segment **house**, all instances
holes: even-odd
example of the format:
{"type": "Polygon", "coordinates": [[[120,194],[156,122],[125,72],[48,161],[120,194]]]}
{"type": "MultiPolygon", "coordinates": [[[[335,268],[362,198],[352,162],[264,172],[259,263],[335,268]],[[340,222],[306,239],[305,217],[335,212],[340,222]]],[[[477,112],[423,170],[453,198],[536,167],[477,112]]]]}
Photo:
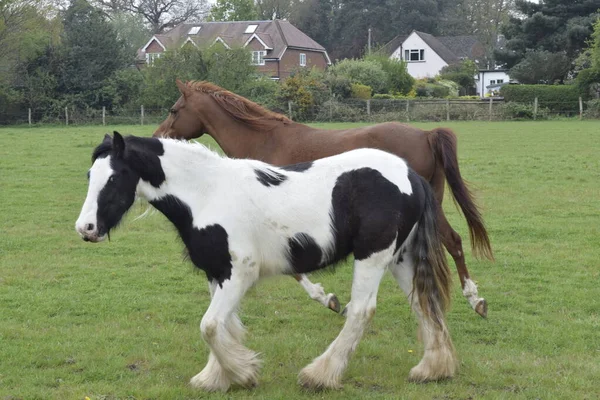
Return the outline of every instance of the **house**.
{"type": "Polygon", "coordinates": [[[504,69],[488,70],[480,69],[476,80],[477,92],[480,97],[491,97],[498,96],[501,87],[509,83],[510,79],[508,74],[508,70],[504,69]]]}
{"type": "Polygon", "coordinates": [[[191,24],[185,23],[179,25],[167,32],[154,35],[143,47],[138,50],[138,61],[142,64],[152,64],[154,60],[167,50],[182,47],[186,45],[193,45],[201,49],[210,47],[218,44],[227,48],[248,48],[252,52],[251,63],[256,66],[258,71],[267,75],[273,79],[283,79],[299,68],[312,68],[325,69],[331,62],[325,48],[317,43],[286,20],[268,20],[263,21],[203,22],[191,24]]]}
{"type": "MultiPolygon", "coordinates": [[[[473,60],[477,64],[485,58],[485,47],[473,36],[442,36],[438,37],[418,31],[414,31],[406,36],[397,36],[385,45],[383,49],[391,58],[400,59],[407,63],[407,69],[410,75],[417,79],[437,76],[443,67],[469,59],[473,60]]],[[[476,78],[476,91],[482,98],[493,89],[487,86],[508,83],[509,78],[505,70],[481,70],[476,78]]]]}

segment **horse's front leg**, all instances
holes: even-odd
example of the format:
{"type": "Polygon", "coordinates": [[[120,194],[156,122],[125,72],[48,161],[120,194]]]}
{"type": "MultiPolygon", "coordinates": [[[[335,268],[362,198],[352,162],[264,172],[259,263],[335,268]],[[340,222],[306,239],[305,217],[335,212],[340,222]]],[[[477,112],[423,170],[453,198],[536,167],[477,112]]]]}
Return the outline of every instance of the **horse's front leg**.
{"type": "Polygon", "coordinates": [[[310,281],[306,275],[303,274],[299,275],[297,274],[293,276],[298,282],[302,286],[312,299],[320,303],[324,306],[328,308],[337,313],[341,312],[340,311],[340,304],[338,299],[336,295],[332,293],[325,294],[323,287],[319,282],[315,284],[310,281]]]}
{"type": "Polygon", "coordinates": [[[221,285],[211,282],[211,303],[200,324],[202,336],[211,349],[207,365],[202,371],[191,379],[191,385],[208,391],[227,391],[232,383],[247,387],[251,387],[257,385],[260,362],[256,353],[242,345],[245,330],[237,314],[237,310],[240,302],[246,292],[258,279],[258,268],[244,265],[235,265],[232,270],[232,275],[230,279],[223,281],[221,285]]]}
{"type": "Polygon", "coordinates": [[[355,260],[354,267],[354,276],[352,286],[352,300],[348,307],[347,318],[344,326],[341,332],[324,353],[301,371],[299,375],[299,383],[306,388],[312,389],[341,388],[341,378],[346,368],[350,358],[362,337],[365,329],[375,312],[377,292],[382,277],[392,259],[393,249],[388,249],[362,260],[355,260]]]}

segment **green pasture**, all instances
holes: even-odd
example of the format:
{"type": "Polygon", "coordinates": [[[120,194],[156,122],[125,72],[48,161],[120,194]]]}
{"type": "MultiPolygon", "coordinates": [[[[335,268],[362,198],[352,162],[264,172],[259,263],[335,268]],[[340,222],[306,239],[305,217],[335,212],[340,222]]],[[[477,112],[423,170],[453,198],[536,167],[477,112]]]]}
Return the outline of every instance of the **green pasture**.
{"type": "MultiPolygon", "coordinates": [[[[343,379],[343,390],[308,393],[295,384],[297,373],[328,346],[341,329],[344,319],[309,299],[301,287],[288,277],[277,277],[258,284],[243,301],[241,317],[248,329],[247,346],[262,353],[264,363],[259,386],[252,390],[235,389],[225,394],[207,394],[189,388],[188,380],[205,366],[208,351],[199,334],[199,324],[209,300],[206,278],[182,259],[182,246],[169,222],[158,212],[133,222],[146,208],[137,204],[109,242],[94,244],[83,242],[73,228],[86,194],[91,151],[112,127],[0,128],[0,399],[246,399],[600,399],[600,122],[556,121],[550,122],[489,122],[442,123],[458,133],[460,163],[463,176],[470,181],[480,201],[495,252],[496,261],[475,260],[467,250],[468,268],[490,306],[488,320],[475,315],[462,297],[456,274],[449,325],[460,362],[460,370],[454,380],[425,384],[407,383],[408,371],[419,362],[423,348],[416,338],[416,323],[399,289],[388,275],[381,286],[376,316],[358,348],[343,379]]],[[[343,302],[349,301],[351,267],[343,265],[334,273],[312,275],[343,302]]],[[[465,223],[448,197],[445,207],[453,224],[469,247],[465,223]]],[[[125,134],[150,135],[155,126],[117,126],[125,134]]],[[[319,126],[348,127],[352,124],[331,124],[319,126]]],[[[435,124],[417,124],[426,129],[435,124]]]]}

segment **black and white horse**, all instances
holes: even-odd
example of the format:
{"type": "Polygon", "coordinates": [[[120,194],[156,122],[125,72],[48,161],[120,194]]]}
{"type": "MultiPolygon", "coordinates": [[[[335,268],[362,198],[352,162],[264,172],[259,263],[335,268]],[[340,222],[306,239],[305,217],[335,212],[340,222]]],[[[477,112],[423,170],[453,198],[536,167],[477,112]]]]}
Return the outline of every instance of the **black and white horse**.
{"type": "Polygon", "coordinates": [[[133,204],[136,194],[146,199],[175,225],[194,265],[205,272],[209,282],[211,303],[200,324],[201,332],[211,351],[206,367],[190,380],[193,386],[207,390],[226,390],[233,384],[249,387],[257,384],[260,362],[256,353],[242,345],[244,329],[236,313],[245,292],[263,277],[278,274],[306,273],[327,267],[354,253],[354,270],[351,299],[344,328],[326,351],[300,372],[299,383],[310,388],[337,388],[351,356],[375,312],[378,286],[388,268],[407,297],[420,322],[420,332],[424,345],[424,358],[410,372],[409,379],[418,382],[452,377],[456,367],[453,347],[445,322],[450,283],[449,273],[436,225],[436,207],[430,187],[398,157],[375,149],[360,149],[312,162],[279,168],[258,161],[223,158],[201,145],[167,139],[123,137],[115,131],[113,139],[109,135],[93,152],[87,197],[75,227],[85,241],[101,242],[133,204]]]}

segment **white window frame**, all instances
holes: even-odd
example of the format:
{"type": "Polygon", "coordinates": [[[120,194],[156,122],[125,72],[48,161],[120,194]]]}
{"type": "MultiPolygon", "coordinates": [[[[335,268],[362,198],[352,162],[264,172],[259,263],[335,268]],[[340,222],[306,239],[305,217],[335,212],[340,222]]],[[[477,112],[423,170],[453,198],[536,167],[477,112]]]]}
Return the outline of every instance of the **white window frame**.
{"type": "Polygon", "coordinates": [[[188,31],[188,35],[197,35],[199,32],[201,28],[201,26],[194,26],[188,31]]]}
{"type": "Polygon", "coordinates": [[[300,53],[299,56],[299,65],[303,67],[306,66],[307,61],[306,54],[304,53],[300,53]]]}
{"type": "Polygon", "coordinates": [[[259,50],[257,51],[252,51],[252,55],[251,62],[252,65],[265,65],[265,63],[264,56],[265,58],[267,52],[264,50],[259,50]]]}
{"type": "Polygon", "coordinates": [[[405,49],[405,52],[404,57],[406,62],[424,62],[425,60],[425,50],[423,49],[405,49]],[[416,56],[414,60],[412,56],[416,56]]]}
{"type": "Polygon", "coordinates": [[[257,24],[251,24],[247,26],[245,32],[243,33],[247,34],[251,34],[255,33],[256,30],[258,26],[257,24]]]}
{"type": "Polygon", "coordinates": [[[162,53],[146,53],[145,56],[146,60],[146,64],[151,65],[153,65],[156,59],[160,58],[161,54],[162,53]]]}

